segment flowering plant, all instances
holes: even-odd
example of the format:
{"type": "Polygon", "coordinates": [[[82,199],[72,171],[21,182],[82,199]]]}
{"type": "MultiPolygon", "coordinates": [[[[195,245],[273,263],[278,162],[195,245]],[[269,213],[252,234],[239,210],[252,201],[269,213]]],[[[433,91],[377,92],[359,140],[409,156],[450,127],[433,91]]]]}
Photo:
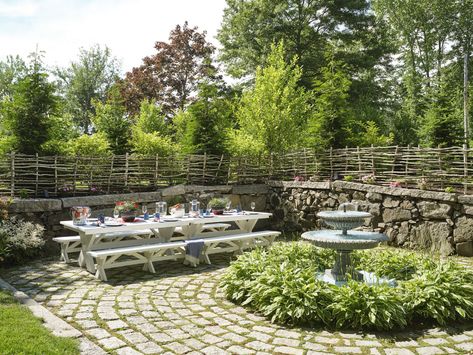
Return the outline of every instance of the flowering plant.
{"type": "Polygon", "coordinates": [[[400,181],[393,181],[389,183],[389,186],[392,187],[398,188],[402,187],[402,185],[400,181]]]}
{"type": "Polygon", "coordinates": [[[426,178],[421,178],[417,180],[417,184],[418,188],[422,190],[426,190],[428,187],[428,183],[426,178]]]}
{"type": "Polygon", "coordinates": [[[115,208],[120,212],[135,212],[139,210],[139,204],[133,201],[119,201],[115,203],[115,208]]]}
{"type": "Polygon", "coordinates": [[[362,176],[362,178],[361,179],[363,183],[370,184],[374,184],[376,182],[376,178],[375,178],[374,174],[370,174],[368,175],[362,176]]]}
{"type": "Polygon", "coordinates": [[[295,182],[301,182],[305,180],[303,176],[295,176],[294,179],[295,182]]]}

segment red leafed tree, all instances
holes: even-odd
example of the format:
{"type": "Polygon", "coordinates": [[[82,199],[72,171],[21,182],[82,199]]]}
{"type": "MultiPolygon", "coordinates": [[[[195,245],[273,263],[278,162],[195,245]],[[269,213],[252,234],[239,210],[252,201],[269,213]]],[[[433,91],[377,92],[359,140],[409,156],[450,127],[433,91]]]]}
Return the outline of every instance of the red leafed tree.
{"type": "Polygon", "coordinates": [[[128,111],[133,114],[138,113],[142,99],[155,99],[169,119],[177,110],[182,109],[194,100],[198,85],[204,81],[216,79],[216,69],[212,63],[212,56],[215,50],[214,46],[205,40],[206,32],[199,33],[197,27],[190,28],[186,21],[183,26],[177,25],[175,29],[171,31],[168,42],[156,42],[155,46],[157,53],[151,56],[145,57],[142,65],[127,73],[125,78],[120,85],[123,98],[128,111]]]}

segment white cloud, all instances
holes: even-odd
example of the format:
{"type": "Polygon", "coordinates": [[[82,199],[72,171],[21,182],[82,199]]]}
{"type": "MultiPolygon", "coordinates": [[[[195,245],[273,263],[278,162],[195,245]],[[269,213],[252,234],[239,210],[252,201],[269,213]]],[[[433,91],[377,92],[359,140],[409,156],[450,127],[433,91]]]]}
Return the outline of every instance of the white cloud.
{"type": "MultiPolygon", "coordinates": [[[[128,71],[134,66],[140,65],[143,57],[154,53],[154,42],[168,40],[169,32],[178,24],[182,24],[187,20],[190,26],[198,26],[200,30],[207,30],[207,39],[216,44],[215,36],[219,28],[226,0],[174,0],[170,1],[148,0],[39,0],[37,9],[33,11],[31,17],[19,23],[14,21],[0,23],[0,58],[10,54],[18,54],[25,56],[38,45],[40,50],[46,51],[46,62],[51,65],[66,65],[77,57],[79,47],[87,48],[94,44],[107,45],[122,62],[124,71],[128,71]]],[[[18,4],[25,7],[20,12],[26,13],[26,1],[18,4]]],[[[0,0],[0,10],[2,5],[0,0]]]]}

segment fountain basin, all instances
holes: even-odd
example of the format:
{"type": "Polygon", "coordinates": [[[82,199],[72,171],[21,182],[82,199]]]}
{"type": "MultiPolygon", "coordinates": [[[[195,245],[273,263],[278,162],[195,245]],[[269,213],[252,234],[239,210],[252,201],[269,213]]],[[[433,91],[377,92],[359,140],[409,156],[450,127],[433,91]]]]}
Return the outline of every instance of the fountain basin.
{"type": "Polygon", "coordinates": [[[311,231],[303,233],[301,237],[318,247],[327,248],[337,250],[351,250],[370,249],[378,246],[381,242],[389,240],[387,236],[383,234],[374,232],[354,231],[350,231],[348,234],[344,235],[342,230],[321,230],[317,231],[311,231]]]}

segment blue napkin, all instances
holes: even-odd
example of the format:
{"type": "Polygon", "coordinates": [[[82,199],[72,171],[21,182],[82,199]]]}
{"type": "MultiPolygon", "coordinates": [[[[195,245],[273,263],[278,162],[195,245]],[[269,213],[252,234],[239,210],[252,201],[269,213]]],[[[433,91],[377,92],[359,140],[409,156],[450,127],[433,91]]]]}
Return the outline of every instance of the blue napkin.
{"type": "Polygon", "coordinates": [[[196,239],[194,240],[187,240],[185,249],[186,251],[184,262],[185,265],[190,265],[194,267],[195,267],[199,264],[200,260],[201,253],[204,246],[204,240],[202,239],[196,239]]]}

